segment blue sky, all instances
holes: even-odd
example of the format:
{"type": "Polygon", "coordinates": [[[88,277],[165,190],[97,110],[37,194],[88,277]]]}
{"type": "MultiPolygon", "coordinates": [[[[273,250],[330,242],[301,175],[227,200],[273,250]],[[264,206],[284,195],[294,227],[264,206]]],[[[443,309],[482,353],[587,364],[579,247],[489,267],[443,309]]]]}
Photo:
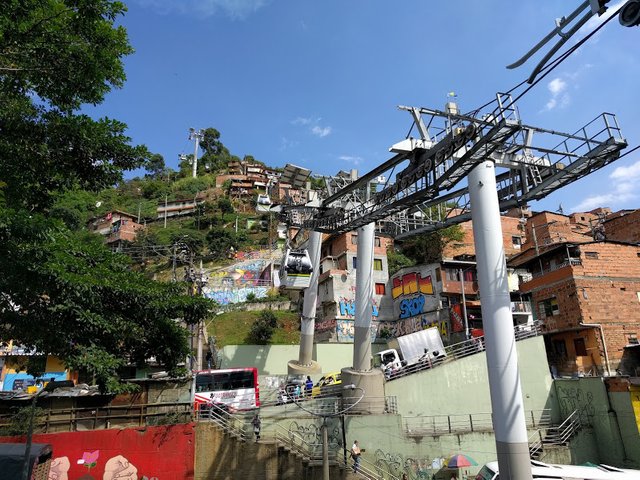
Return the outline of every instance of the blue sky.
{"type": "MultiPolygon", "coordinates": [[[[554,27],[554,19],[569,15],[581,1],[521,0],[451,0],[444,2],[417,0],[322,0],[128,0],[129,13],[122,19],[136,52],[125,59],[127,81],[124,87],[109,94],[104,104],[88,111],[95,116],[109,116],[126,122],[134,142],[146,144],[152,151],[163,155],[168,165],[176,168],[179,154],[193,152],[193,143],[188,140],[188,127],[219,129],[222,142],[237,156],[251,155],[273,167],[292,163],[310,168],[314,173],[333,174],[342,169],[356,168],[363,174],[392,156],[387,148],[404,138],[412,125],[409,113],[397,110],[398,104],[442,109],[450,91],[455,91],[461,111],[468,111],[494,98],[496,92],[508,90],[528,76],[540,55],[514,71],[504,68],[526,52],[554,27]]],[[[524,123],[571,133],[604,111],[615,113],[631,148],[640,143],[640,58],[637,47],[640,37],[640,28],[624,28],[614,19],[517,103],[524,123]]],[[[614,210],[639,207],[640,152],[636,152],[532,205],[533,210],[556,210],[561,203],[566,213],[607,205],[614,210]]],[[[611,0],[612,9],[621,2],[611,0]]]]}

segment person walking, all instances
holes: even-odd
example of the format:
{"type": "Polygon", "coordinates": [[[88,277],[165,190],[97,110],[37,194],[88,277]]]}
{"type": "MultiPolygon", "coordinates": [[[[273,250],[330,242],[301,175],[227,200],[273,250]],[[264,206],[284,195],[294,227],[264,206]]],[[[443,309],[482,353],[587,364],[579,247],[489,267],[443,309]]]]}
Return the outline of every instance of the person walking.
{"type": "Polygon", "coordinates": [[[353,472],[357,474],[358,470],[360,462],[361,450],[359,447],[359,442],[356,440],[354,440],[354,443],[351,449],[351,456],[354,462],[353,467],[353,472]]]}
{"type": "Polygon", "coordinates": [[[260,439],[261,421],[261,420],[259,416],[260,415],[256,413],[252,420],[253,431],[254,431],[255,436],[255,440],[256,444],[260,439]]]}
{"type": "Polygon", "coordinates": [[[305,382],[305,395],[308,397],[310,397],[312,393],[313,386],[313,382],[310,377],[311,376],[307,376],[307,378],[305,382]]]}

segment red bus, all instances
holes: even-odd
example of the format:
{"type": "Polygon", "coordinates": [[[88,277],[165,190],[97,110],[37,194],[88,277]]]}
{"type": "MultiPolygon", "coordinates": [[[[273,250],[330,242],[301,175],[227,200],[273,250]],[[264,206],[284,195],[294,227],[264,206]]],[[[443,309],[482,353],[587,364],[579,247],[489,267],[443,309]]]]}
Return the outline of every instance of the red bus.
{"type": "Polygon", "coordinates": [[[258,373],[257,369],[253,367],[247,368],[235,368],[215,370],[205,370],[194,372],[194,406],[197,411],[202,407],[216,405],[231,411],[255,409],[260,406],[259,394],[258,373]]]}

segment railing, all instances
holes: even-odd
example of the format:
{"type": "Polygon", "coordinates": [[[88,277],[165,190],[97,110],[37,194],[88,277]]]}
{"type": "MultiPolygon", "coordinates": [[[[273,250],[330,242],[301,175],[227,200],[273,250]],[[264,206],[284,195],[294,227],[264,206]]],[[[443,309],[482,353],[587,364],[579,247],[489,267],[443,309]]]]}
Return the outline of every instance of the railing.
{"type": "MultiPolygon", "coordinates": [[[[399,477],[395,476],[374,463],[367,460],[361,456],[358,469],[354,474],[360,477],[375,480],[399,480],[399,477]]],[[[343,468],[353,471],[354,462],[349,454],[346,461],[341,455],[338,459],[338,464],[343,468]]]]}
{"type": "MultiPolygon", "coordinates": [[[[422,357],[410,359],[407,366],[386,375],[387,381],[389,381],[412,374],[419,371],[427,370],[445,363],[485,351],[485,341],[484,336],[479,336],[454,344],[445,347],[445,354],[436,358],[432,358],[428,357],[423,359],[422,357]]],[[[516,341],[537,336],[540,334],[540,324],[534,324],[532,325],[519,325],[513,328],[516,341]]]]}
{"type": "MultiPolygon", "coordinates": [[[[286,412],[290,405],[293,412],[296,409],[295,402],[302,404],[306,409],[321,415],[332,415],[349,407],[350,404],[348,398],[343,398],[344,388],[341,383],[339,385],[322,387],[322,393],[314,396],[313,397],[305,393],[296,394],[291,388],[280,389],[268,388],[261,389],[261,407],[279,406],[283,406],[286,412]]],[[[373,411],[394,414],[398,412],[396,396],[366,396],[358,402],[359,407],[364,407],[373,411]]],[[[346,415],[350,415],[347,410],[346,415]]]]}
{"type": "Polygon", "coordinates": [[[577,266],[581,266],[582,262],[580,258],[570,258],[565,261],[561,263],[550,266],[539,271],[532,272],[532,278],[538,278],[546,274],[560,269],[565,267],[572,266],[570,267],[577,266]]]}
{"type": "Polygon", "coordinates": [[[543,440],[544,444],[565,445],[568,441],[581,427],[581,423],[580,416],[577,410],[569,415],[560,426],[549,428],[543,440]]]}
{"type": "Polygon", "coordinates": [[[528,440],[530,457],[533,459],[538,459],[543,451],[543,430],[536,430],[533,435],[530,436],[528,440]]]}
{"type": "MultiPolygon", "coordinates": [[[[412,417],[403,417],[405,435],[411,437],[421,437],[427,435],[435,435],[478,432],[485,432],[493,430],[492,413],[475,413],[471,414],[449,415],[443,415],[412,417]]],[[[534,428],[547,427],[551,425],[551,413],[549,409],[535,410],[528,411],[525,415],[525,420],[528,428],[534,428]]]]}
{"type": "MultiPolygon", "coordinates": [[[[175,423],[179,421],[192,420],[192,402],[176,402],[174,403],[133,404],[130,405],[80,408],[49,409],[40,417],[34,418],[34,431],[41,433],[48,433],[52,431],[71,431],[105,429],[111,428],[115,425],[120,426],[145,426],[157,424],[175,423]],[[66,430],[60,427],[67,425],[66,430]]],[[[13,415],[9,414],[0,416],[0,428],[8,426],[13,415]]]]}

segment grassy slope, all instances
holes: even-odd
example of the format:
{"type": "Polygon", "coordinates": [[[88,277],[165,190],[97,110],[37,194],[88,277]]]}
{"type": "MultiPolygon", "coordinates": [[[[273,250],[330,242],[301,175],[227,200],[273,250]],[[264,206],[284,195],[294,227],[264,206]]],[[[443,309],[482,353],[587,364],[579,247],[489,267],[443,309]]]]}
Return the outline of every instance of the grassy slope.
{"type": "MultiPolygon", "coordinates": [[[[252,324],[260,315],[260,311],[235,311],[216,316],[208,325],[208,335],[215,336],[217,345],[220,348],[226,345],[239,345],[248,343],[246,339],[249,333],[252,324]]],[[[282,311],[273,311],[278,320],[278,325],[271,339],[270,344],[299,344],[300,339],[299,322],[299,314],[294,312],[282,311]]]]}

